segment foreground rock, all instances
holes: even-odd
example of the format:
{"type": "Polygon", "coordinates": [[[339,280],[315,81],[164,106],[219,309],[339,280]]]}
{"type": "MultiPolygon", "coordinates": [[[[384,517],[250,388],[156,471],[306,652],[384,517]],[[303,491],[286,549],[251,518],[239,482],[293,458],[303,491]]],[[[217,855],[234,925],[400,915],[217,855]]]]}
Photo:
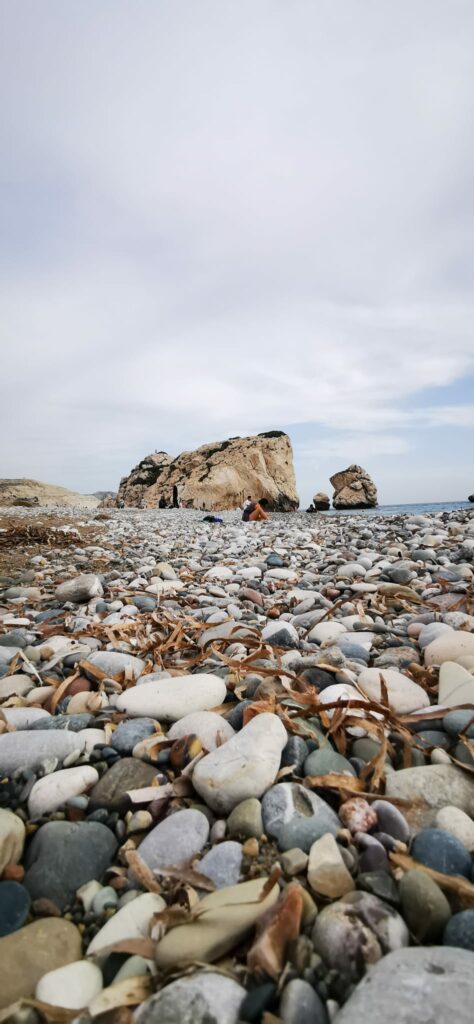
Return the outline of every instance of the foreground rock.
{"type": "Polygon", "coordinates": [[[412,1024],[416,1021],[445,1022],[455,1020],[457,1024],[472,1024],[472,1002],[474,998],[474,954],[465,950],[432,947],[393,951],[374,966],[359,984],[341,1011],[336,1016],[334,1024],[378,1024],[382,1021],[393,1019],[395,1006],[397,1024],[412,1024]]]}
{"type": "Polygon", "coordinates": [[[369,474],[360,466],[353,464],[346,469],[335,474],[329,479],[334,488],[333,503],[334,509],[359,509],[377,507],[377,490],[369,474]]]}
{"type": "Polygon", "coordinates": [[[285,728],[276,716],[269,714],[262,714],[253,719],[242,731],[233,737],[223,746],[215,750],[198,763],[193,774],[193,785],[209,806],[220,813],[228,813],[240,802],[251,797],[260,797],[273,782],[278,771],[282,750],[288,740],[285,728]]]}
{"type": "Polygon", "coordinates": [[[136,1016],[137,1024],[204,1024],[219,1020],[219,1024],[237,1024],[240,1008],[246,995],[246,990],[235,981],[223,975],[210,972],[199,972],[189,977],[181,978],[173,982],[142,1005],[136,1016]]]}
{"type": "Polygon", "coordinates": [[[79,959],[81,954],[81,934],[72,923],[52,918],[44,918],[25,927],[11,935],[0,939],[0,960],[2,967],[2,984],[0,988],[0,1008],[6,1007],[23,997],[33,997],[39,980],[47,973],[79,959]]]}

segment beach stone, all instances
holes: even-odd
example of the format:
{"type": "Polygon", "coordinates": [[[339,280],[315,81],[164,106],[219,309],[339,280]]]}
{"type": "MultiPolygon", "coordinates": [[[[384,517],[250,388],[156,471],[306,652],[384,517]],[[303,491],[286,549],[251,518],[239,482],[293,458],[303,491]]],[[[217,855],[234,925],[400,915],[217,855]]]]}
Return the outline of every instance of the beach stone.
{"type": "Polygon", "coordinates": [[[56,918],[42,918],[5,937],[0,939],[0,962],[2,966],[2,984],[0,988],[0,1008],[6,1007],[20,999],[33,997],[38,982],[45,973],[77,960],[81,955],[81,934],[72,923],[56,918]]]}
{"type": "Polygon", "coordinates": [[[266,712],[256,716],[238,733],[224,744],[198,762],[193,773],[193,785],[199,794],[214,811],[225,814],[231,811],[237,804],[250,797],[260,797],[273,782],[280,766],[281,753],[287,741],[287,733],[279,718],[275,715],[266,712]]]}
{"type": "Polygon", "coordinates": [[[435,822],[437,828],[445,830],[455,837],[471,854],[474,850],[474,821],[464,812],[458,808],[451,806],[447,806],[442,808],[437,812],[435,822]]]}
{"type": "Polygon", "coordinates": [[[209,823],[206,817],[201,811],[193,809],[184,809],[170,815],[153,828],[139,846],[139,855],[151,870],[177,865],[190,860],[198,855],[207,841],[209,833],[209,823]]]}
{"type": "Polygon", "coordinates": [[[347,632],[347,627],[341,623],[334,621],[328,621],[316,624],[309,632],[307,638],[308,642],[320,644],[337,641],[341,635],[347,632]]]}
{"type": "Polygon", "coordinates": [[[434,943],[442,938],[444,928],[451,916],[451,911],[449,903],[439,886],[422,869],[413,869],[405,873],[401,880],[399,889],[402,914],[411,932],[418,942],[430,944],[434,943]]]}
{"type": "Polygon", "coordinates": [[[460,875],[470,880],[471,874],[471,857],[463,844],[450,833],[442,829],[435,828],[421,830],[414,838],[411,845],[411,855],[418,862],[430,868],[448,875],[460,875]]]}
{"type": "Polygon", "coordinates": [[[455,708],[463,704],[474,704],[474,676],[465,668],[460,665],[450,661],[446,661],[440,666],[439,675],[439,687],[438,698],[439,704],[445,707],[455,708]]]}
{"type": "Polygon", "coordinates": [[[147,892],[140,895],[123,906],[106,922],[92,940],[87,949],[87,956],[100,956],[102,950],[115,943],[127,939],[134,939],[145,938],[149,936],[149,929],[153,915],[164,910],[166,905],[162,897],[157,894],[147,892]]]}
{"type": "Polygon", "coordinates": [[[470,951],[474,951],[474,909],[468,909],[454,914],[447,924],[444,931],[443,940],[443,945],[462,948],[470,951]]]}
{"type": "Polygon", "coordinates": [[[265,833],[276,839],[280,850],[286,851],[296,847],[308,853],[313,843],[328,831],[335,835],[341,826],[338,816],[325,801],[310,790],[296,783],[279,783],[266,793],[262,801],[262,814],[265,833]]]}
{"type": "Polygon", "coordinates": [[[289,648],[294,648],[299,646],[299,636],[295,627],[289,622],[282,620],[267,623],[262,632],[262,640],[273,646],[279,646],[289,648]]]}
{"type": "Polygon", "coordinates": [[[21,861],[25,839],[25,826],[22,820],[15,814],[9,810],[0,808],[0,877],[7,865],[17,864],[21,861]]]}
{"type": "Polygon", "coordinates": [[[45,897],[54,901],[61,909],[70,902],[76,891],[89,880],[96,879],[100,880],[106,870],[110,865],[117,846],[117,841],[113,833],[103,824],[96,822],[80,822],[76,823],[55,821],[43,825],[33,837],[25,861],[26,872],[24,882],[33,900],[45,897]]]}
{"type": "Polygon", "coordinates": [[[356,887],[375,896],[397,908],[399,907],[399,896],[396,884],[391,875],[385,870],[375,870],[377,871],[358,872],[356,882],[356,887]]]}
{"type": "Polygon", "coordinates": [[[25,697],[31,690],[35,688],[35,681],[29,676],[23,673],[19,673],[10,676],[6,676],[0,679],[0,701],[5,700],[12,696],[25,697]]]}
{"type": "Polygon", "coordinates": [[[349,828],[352,833],[363,832],[367,832],[374,828],[377,824],[377,814],[365,799],[354,797],[342,803],[339,809],[339,816],[345,828],[349,828]]]}
{"type": "Polygon", "coordinates": [[[459,1024],[471,1024],[474,993],[474,956],[467,951],[442,947],[421,947],[391,951],[370,969],[367,974],[357,986],[343,1007],[334,1017],[334,1024],[378,1024],[382,1021],[395,1019],[398,1024],[426,1024],[445,1024],[452,1020],[459,1024]]]}
{"type": "Polygon", "coordinates": [[[94,716],[87,712],[68,715],[52,715],[45,713],[47,717],[42,717],[36,720],[30,727],[33,731],[56,730],[64,730],[72,732],[81,732],[89,727],[94,722],[94,716]]]}
{"type": "Polygon", "coordinates": [[[31,708],[27,707],[11,708],[2,707],[2,713],[9,726],[13,726],[17,730],[23,730],[33,728],[38,722],[51,719],[49,712],[39,708],[31,708]]]}
{"type": "Polygon", "coordinates": [[[119,759],[105,773],[95,785],[90,794],[90,808],[104,808],[111,810],[119,810],[128,806],[129,800],[127,796],[127,791],[150,786],[155,778],[157,770],[154,766],[133,757],[119,759]]]}
{"type": "Polygon", "coordinates": [[[126,691],[117,700],[117,709],[134,717],[148,717],[162,721],[176,722],[186,714],[210,709],[223,703],[227,693],[225,683],[220,677],[206,673],[165,678],[144,683],[126,691]]]}
{"type": "Polygon", "coordinates": [[[280,862],[283,870],[289,877],[303,873],[307,868],[309,858],[308,855],[298,848],[294,848],[283,853],[280,858],[280,862]]]}
{"type": "MultiPolygon", "coordinates": [[[[137,680],[142,673],[145,666],[145,661],[131,654],[111,651],[95,651],[87,659],[90,663],[103,672],[109,677],[121,676],[124,672],[130,673],[133,679],[137,680]]],[[[84,672],[87,676],[87,667],[84,672]]]]}
{"type": "Polygon", "coordinates": [[[356,776],[356,772],[350,762],[342,755],[337,752],[329,743],[325,743],[323,746],[309,754],[304,763],[304,776],[321,776],[332,772],[356,776]]]}
{"type": "Polygon", "coordinates": [[[36,818],[50,813],[56,810],[73,797],[81,794],[98,782],[99,778],[97,770],[91,766],[83,765],[65,769],[46,775],[35,782],[31,790],[28,800],[28,813],[31,818],[36,818]]]}
{"type": "Polygon", "coordinates": [[[280,1002],[279,1013],[283,1024],[329,1024],[329,1018],[323,1002],[315,990],[306,980],[295,978],[285,986],[280,1002]]]}
{"type": "Polygon", "coordinates": [[[111,740],[111,746],[124,756],[130,756],[137,743],[155,733],[156,727],[155,719],[143,717],[145,718],[136,718],[126,721],[120,722],[113,734],[111,740]]]}
{"type": "Polygon", "coordinates": [[[398,808],[387,800],[376,800],[371,805],[372,811],[376,813],[377,818],[378,830],[391,836],[395,839],[407,844],[410,836],[410,828],[404,816],[398,808]]]}
{"type": "Polygon", "coordinates": [[[439,637],[427,646],[424,653],[425,663],[426,666],[437,665],[441,665],[445,662],[456,662],[461,656],[470,655],[474,655],[474,634],[459,630],[447,633],[439,637]]]}
{"type": "Polygon", "coordinates": [[[41,978],[36,987],[35,998],[50,1005],[78,1010],[87,1007],[92,1000],[103,989],[103,982],[102,973],[98,966],[85,960],[79,960],[48,972],[41,978]]]}
{"type": "Polygon", "coordinates": [[[26,922],[29,912],[31,901],[28,891],[22,885],[15,881],[0,881],[0,936],[4,936],[8,935],[22,927],[26,922]]]}
{"type": "Polygon", "coordinates": [[[238,885],[224,888],[205,896],[198,905],[202,915],[190,924],[184,924],[176,927],[167,933],[158,943],[155,956],[156,963],[159,968],[174,966],[177,961],[183,963],[196,960],[212,963],[237,946],[249,934],[259,918],[277,902],[279,894],[278,885],[274,885],[264,899],[258,899],[268,878],[264,876],[238,885]]]}
{"type": "Polygon", "coordinates": [[[309,884],[312,890],[319,895],[332,900],[337,899],[355,888],[353,879],[345,865],[340,849],[332,833],[327,833],[312,844],[310,849],[307,875],[309,884]]]}
{"type": "Polygon", "coordinates": [[[294,766],[294,771],[297,776],[302,773],[305,760],[309,752],[308,746],[304,739],[298,736],[290,736],[286,744],[282,753],[281,763],[281,767],[294,766]]]}
{"type": "Polygon", "coordinates": [[[220,746],[235,735],[234,729],[222,716],[210,711],[198,711],[186,715],[172,725],[168,731],[167,738],[175,740],[190,735],[196,735],[201,741],[204,748],[210,752],[220,746]]]}
{"type": "Polygon", "coordinates": [[[247,993],[245,989],[234,980],[223,975],[210,972],[197,972],[190,976],[181,978],[166,986],[139,1007],[135,1015],[136,1024],[238,1024],[240,1007],[247,993]]]}
{"type": "Polygon", "coordinates": [[[374,963],[387,953],[409,944],[409,932],[401,916],[390,906],[371,894],[359,891],[347,893],[342,899],[325,907],[317,917],[312,932],[312,940],[315,951],[321,955],[327,965],[339,973],[342,986],[349,986],[360,979],[369,965],[374,963]]]}
{"type": "Polygon", "coordinates": [[[423,688],[402,673],[394,669],[386,669],[382,671],[377,668],[366,668],[358,676],[358,684],[366,695],[370,698],[379,701],[381,700],[381,674],[387,689],[388,700],[390,708],[398,714],[408,714],[419,709],[430,705],[429,697],[423,688]]]}
{"type": "Polygon", "coordinates": [[[227,823],[228,832],[230,836],[236,836],[240,838],[255,838],[260,839],[263,833],[263,829],[262,810],[260,801],[255,798],[249,798],[236,805],[230,814],[227,823]]]}
{"type": "Polygon", "coordinates": [[[47,757],[56,757],[61,761],[74,751],[80,752],[84,744],[79,734],[72,734],[68,732],[52,732],[23,730],[21,731],[0,735],[0,773],[10,775],[18,769],[37,768],[47,757]]]}
{"type": "Polygon", "coordinates": [[[456,737],[461,733],[465,733],[469,739],[474,739],[474,708],[471,709],[461,709],[448,712],[443,718],[443,728],[450,735],[456,737]]]}
{"type": "Polygon", "coordinates": [[[456,806],[471,816],[474,814],[474,797],[472,781],[461,769],[451,765],[437,764],[398,770],[388,774],[386,780],[386,797],[408,801],[402,811],[410,827],[417,829],[434,825],[437,811],[448,805],[456,806]]]}
{"type": "Polygon", "coordinates": [[[94,574],[82,574],[59,585],[56,590],[56,597],[59,602],[66,602],[81,603],[86,602],[95,597],[100,597],[103,593],[103,588],[99,577],[94,574]]]}
{"type": "Polygon", "coordinates": [[[213,881],[217,889],[237,884],[240,879],[243,851],[242,845],[234,841],[225,841],[213,847],[202,859],[197,866],[197,870],[213,881]]]}

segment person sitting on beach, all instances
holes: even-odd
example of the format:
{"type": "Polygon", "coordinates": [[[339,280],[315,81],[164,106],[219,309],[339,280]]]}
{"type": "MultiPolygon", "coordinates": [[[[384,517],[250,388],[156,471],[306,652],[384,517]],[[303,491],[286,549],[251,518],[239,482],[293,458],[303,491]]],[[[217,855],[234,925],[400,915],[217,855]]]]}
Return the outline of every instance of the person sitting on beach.
{"type": "Polygon", "coordinates": [[[268,499],[262,498],[255,502],[251,502],[244,511],[241,519],[246,522],[262,521],[270,519],[267,511],[269,504],[268,499]]]}
{"type": "Polygon", "coordinates": [[[250,495],[248,495],[243,504],[243,512],[245,512],[248,507],[252,504],[252,499],[250,495]]]}
{"type": "Polygon", "coordinates": [[[163,495],[162,495],[159,500],[158,506],[160,509],[164,509],[167,508],[166,501],[163,495]]]}

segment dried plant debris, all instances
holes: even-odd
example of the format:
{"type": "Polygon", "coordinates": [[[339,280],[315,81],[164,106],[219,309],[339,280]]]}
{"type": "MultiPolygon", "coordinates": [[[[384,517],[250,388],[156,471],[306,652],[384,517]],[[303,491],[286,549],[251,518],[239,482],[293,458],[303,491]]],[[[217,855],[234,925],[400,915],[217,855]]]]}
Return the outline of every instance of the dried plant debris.
{"type": "Polygon", "coordinates": [[[370,964],[429,938],[443,950],[474,959],[474,619],[472,518],[462,509],[445,516],[345,517],[277,516],[253,530],[229,512],[218,527],[192,511],[115,510],[59,514],[24,508],[0,514],[0,953],[5,981],[0,994],[0,1019],[111,1024],[167,1024],[191,1011],[195,1020],[284,1020],[301,1018],[308,1001],[318,1015],[335,1015],[370,964]],[[421,939],[412,922],[426,921],[421,939]]]}

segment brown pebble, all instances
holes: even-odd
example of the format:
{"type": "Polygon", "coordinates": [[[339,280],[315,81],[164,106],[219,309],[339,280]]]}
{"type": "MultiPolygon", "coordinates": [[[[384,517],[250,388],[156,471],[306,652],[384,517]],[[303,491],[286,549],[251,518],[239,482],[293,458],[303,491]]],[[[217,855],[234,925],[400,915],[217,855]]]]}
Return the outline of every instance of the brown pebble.
{"type": "Polygon", "coordinates": [[[259,844],[257,839],[251,836],[243,845],[243,855],[248,857],[253,858],[257,857],[259,852],[259,844]]]}
{"type": "Polygon", "coordinates": [[[182,769],[192,761],[202,750],[202,741],[194,734],[190,734],[175,741],[172,746],[169,753],[169,759],[171,766],[175,769],[182,769]]]}
{"type": "Polygon", "coordinates": [[[25,870],[23,866],[18,864],[10,864],[5,867],[2,876],[2,880],[10,880],[20,882],[24,879],[25,870]]]}
{"type": "Polygon", "coordinates": [[[31,908],[35,916],[42,917],[61,917],[61,911],[54,901],[45,897],[43,897],[33,901],[31,908]]]}

